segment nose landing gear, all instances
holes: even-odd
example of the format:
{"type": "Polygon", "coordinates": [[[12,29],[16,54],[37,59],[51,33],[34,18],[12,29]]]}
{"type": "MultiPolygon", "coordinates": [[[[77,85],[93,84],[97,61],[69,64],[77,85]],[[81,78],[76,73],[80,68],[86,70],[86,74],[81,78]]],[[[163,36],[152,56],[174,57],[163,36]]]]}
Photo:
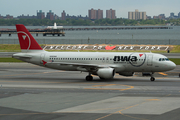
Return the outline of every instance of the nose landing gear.
{"type": "Polygon", "coordinates": [[[155,81],[154,74],[154,72],[152,72],[150,80],[153,81],[155,81]]]}

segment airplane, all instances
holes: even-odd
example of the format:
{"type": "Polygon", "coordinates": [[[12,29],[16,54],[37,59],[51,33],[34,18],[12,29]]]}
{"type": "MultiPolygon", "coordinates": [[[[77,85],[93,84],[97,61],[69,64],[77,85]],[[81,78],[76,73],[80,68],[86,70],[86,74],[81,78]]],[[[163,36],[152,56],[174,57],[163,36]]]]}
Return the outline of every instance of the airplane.
{"type": "Polygon", "coordinates": [[[136,72],[149,72],[151,77],[150,78],[151,81],[155,81],[154,73],[157,72],[162,72],[171,70],[175,68],[176,64],[171,61],[166,57],[163,55],[154,53],[134,52],[50,52],[43,50],[33,37],[29,32],[24,25],[20,24],[17,24],[16,27],[20,45],[22,53],[17,53],[12,56],[14,58],[27,62],[37,65],[59,70],[72,71],[77,71],[86,72],[89,74],[85,77],[87,81],[91,81],[93,80],[93,76],[91,75],[97,75],[101,79],[113,79],[113,78],[116,72],[120,75],[127,76],[133,76],[135,71],[136,72]]]}
{"type": "Polygon", "coordinates": [[[54,26],[49,26],[46,28],[51,29],[63,29],[63,26],[57,26],[56,22],[55,24],[54,22],[54,26]]]}

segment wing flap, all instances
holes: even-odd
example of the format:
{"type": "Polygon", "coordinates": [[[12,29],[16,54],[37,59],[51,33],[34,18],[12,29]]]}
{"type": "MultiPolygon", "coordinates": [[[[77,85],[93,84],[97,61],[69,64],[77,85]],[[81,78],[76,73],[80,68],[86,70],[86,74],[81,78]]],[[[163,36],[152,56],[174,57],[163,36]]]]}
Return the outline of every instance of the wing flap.
{"type": "Polygon", "coordinates": [[[45,64],[53,64],[66,65],[70,65],[84,68],[103,68],[112,67],[113,68],[117,66],[114,65],[110,65],[106,64],[108,65],[104,65],[90,64],[77,63],[73,63],[61,62],[48,62],[45,64]]]}

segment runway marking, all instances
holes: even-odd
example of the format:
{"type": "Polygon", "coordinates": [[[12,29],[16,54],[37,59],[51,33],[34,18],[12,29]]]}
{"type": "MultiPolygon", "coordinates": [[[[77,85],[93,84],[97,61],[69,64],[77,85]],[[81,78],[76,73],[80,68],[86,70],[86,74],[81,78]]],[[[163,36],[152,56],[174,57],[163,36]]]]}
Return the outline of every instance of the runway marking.
{"type": "MultiPolygon", "coordinates": [[[[125,115],[121,112],[124,110],[125,110],[129,109],[133,107],[139,106],[140,104],[135,104],[137,105],[130,106],[123,109],[119,111],[117,111],[113,113],[107,115],[97,119],[95,120],[100,120],[108,117],[114,114],[119,113],[124,116],[129,117],[135,119],[143,120],[147,120],[148,119],[134,117],[133,116],[125,115]]],[[[146,103],[144,102],[142,103],[141,104],[146,103]]]]}
{"type": "Polygon", "coordinates": [[[104,84],[103,86],[101,83],[90,83],[76,82],[54,82],[46,81],[48,82],[36,81],[0,81],[1,82],[10,82],[14,83],[12,82],[20,83],[18,82],[23,83],[54,83],[69,84],[97,84],[95,85],[91,86],[94,87],[101,87],[112,86],[116,86],[114,85],[119,86],[123,86],[128,87],[123,89],[117,88],[85,88],[83,89],[96,90],[116,90],[123,91],[128,90],[134,88],[134,86],[127,85],[117,84],[104,84]],[[99,84],[100,84],[102,85],[96,85],[99,84]]]}
{"type": "Polygon", "coordinates": [[[147,99],[147,101],[160,101],[160,99],[147,99]]]}
{"type": "Polygon", "coordinates": [[[108,117],[114,114],[118,113],[124,116],[135,119],[140,120],[149,120],[147,119],[135,117],[128,115],[123,114],[122,111],[135,107],[143,104],[148,102],[149,101],[160,101],[160,99],[147,99],[147,100],[141,103],[135,105],[129,106],[120,110],[115,112],[102,117],[95,120],[100,120],[108,117]]]}
{"type": "Polygon", "coordinates": [[[113,86],[117,85],[115,86],[123,86],[128,87],[124,89],[116,88],[85,88],[83,89],[97,90],[116,90],[123,91],[128,90],[134,88],[134,86],[127,85],[117,84],[108,84],[104,85],[95,85],[91,87],[102,87],[113,86]]]}
{"type": "Polygon", "coordinates": [[[167,76],[165,75],[168,75],[162,72],[158,72],[159,74],[167,76]]]}
{"type": "Polygon", "coordinates": [[[123,114],[122,111],[135,107],[145,103],[147,102],[142,102],[142,103],[131,106],[130,106],[119,111],[118,111],[121,115],[131,118],[139,120],[147,120],[149,119],[139,118],[128,115],[123,114]]]}

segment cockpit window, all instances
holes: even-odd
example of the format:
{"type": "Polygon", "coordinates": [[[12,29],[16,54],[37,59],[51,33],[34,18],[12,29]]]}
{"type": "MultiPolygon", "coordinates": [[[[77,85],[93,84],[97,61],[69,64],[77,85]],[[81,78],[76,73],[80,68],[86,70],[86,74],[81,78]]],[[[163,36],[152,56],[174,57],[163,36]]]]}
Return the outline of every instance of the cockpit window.
{"type": "Polygon", "coordinates": [[[159,61],[169,61],[169,59],[167,58],[159,58],[159,61]]]}
{"type": "Polygon", "coordinates": [[[165,57],[166,61],[170,61],[168,60],[170,59],[166,58],[165,57]]]}

